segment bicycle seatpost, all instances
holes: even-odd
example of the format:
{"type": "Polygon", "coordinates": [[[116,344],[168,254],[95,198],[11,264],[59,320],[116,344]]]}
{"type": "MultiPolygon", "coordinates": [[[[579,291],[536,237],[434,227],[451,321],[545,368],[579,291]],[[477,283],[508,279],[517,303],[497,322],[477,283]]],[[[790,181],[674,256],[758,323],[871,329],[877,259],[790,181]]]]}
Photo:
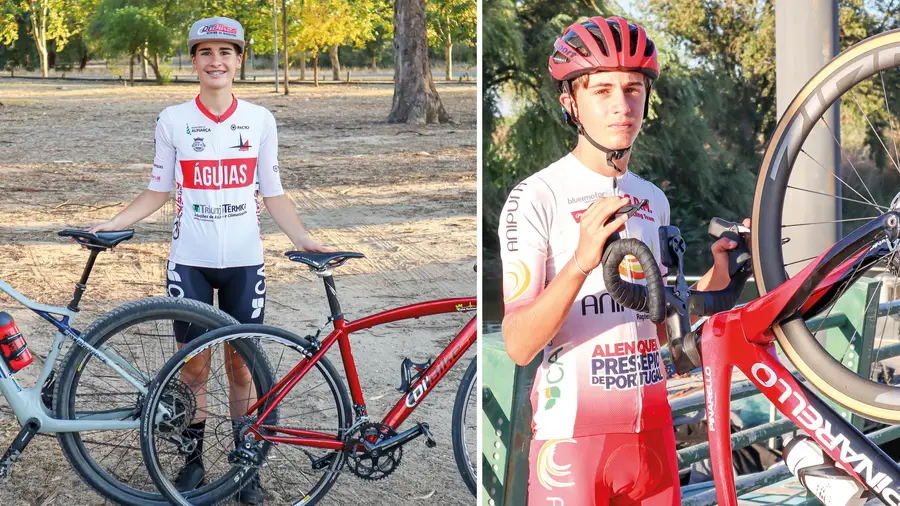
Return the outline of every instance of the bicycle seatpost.
{"type": "Polygon", "coordinates": [[[76,283],[76,287],[72,298],[67,307],[70,311],[77,312],[79,311],[78,305],[85,290],[87,281],[92,270],[97,256],[101,250],[97,249],[91,248],[89,258],[78,283],[76,283]]]}
{"type": "Polygon", "coordinates": [[[317,270],[319,269],[310,269],[318,276],[323,279],[326,295],[331,313],[330,317],[334,320],[341,320],[344,318],[342,312],[339,300],[338,301],[336,286],[331,271],[327,269],[317,270]]]}

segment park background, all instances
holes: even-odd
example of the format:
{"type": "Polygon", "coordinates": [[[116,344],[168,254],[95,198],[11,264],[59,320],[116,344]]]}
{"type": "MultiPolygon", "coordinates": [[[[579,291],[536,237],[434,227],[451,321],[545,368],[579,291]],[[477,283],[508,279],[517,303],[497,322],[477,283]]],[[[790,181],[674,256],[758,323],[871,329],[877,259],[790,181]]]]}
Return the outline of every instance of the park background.
{"type": "MultiPolygon", "coordinates": [[[[82,228],[110,218],[148,185],[153,155],[154,120],[165,107],[192,100],[198,89],[185,42],[192,21],[221,14],[241,21],[249,42],[245,72],[235,78],[234,95],[270,109],[277,120],[282,183],[314,239],[333,249],[363,252],[368,258],[341,267],[334,276],[348,320],[420,300],[473,295],[476,285],[476,141],[475,2],[454,0],[429,1],[424,23],[394,35],[395,2],[368,0],[187,1],[144,0],[2,0],[0,10],[0,278],[34,300],[55,306],[67,304],[88,254],[55,234],[66,227],[82,228]],[[395,86],[394,45],[427,35],[430,49],[406,69],[427,82],[422,97],[411,97],[410,87],[395,86]],[[274,93],[273,8],[278,32],[279,92],[274,93]],[[455,65],[446,81],[448,47],[455,65]],[[338,55],[341,72],[332,63],[332,55],[338,55]],[[428,103],[410,114],[416,101],[428,103]],[[320,87],[314,80],[318,60],[320,87]]],[[[464,369],[476,352],[471,349],[408,422],[429,421],[439,446],[431,451],[422,444],[409,444],[396,475],[378,482],[367,482],[343,475],[321,504],[471,504],[475,502],[459,476],[450,443],[451,406],[464,369]]],[[[81,330],[101,314],[127,301],[165,294],[165,272],[174,208],[171,202],[136,226],[135,238],[98,258],[76,323],[81,330]]],[[[405,356],[421,363],[441,350],[469,318],[454,315],[389,325],[353,336],[353,347],[371,416],[380,417],[398,397],[399,365],[405,356]]],[[[320,280],[282,255],[292,247],[265,211],[261,222],[267,275],[267,322],[305,336],[324,324],[327,306],[320,280]]],[[[52,437],[37,437],[25,451],[0,493],[0,504],[108,504],[79,481],[52,437]]],[[[32,386],[53,334],[30,312],[0,296],[0,310],[12,313],[37,360],[17,376],[26,388],[32,386]]],[[[0,447],[12,440],[19,428],[6,402],[0,401],[0,447]]],[[[140,456],[112,447],[106,465],[140,456]]],[[[425,1],[398,0],[397,8],[424,7],[425,1]]],[[[125,446],[137,444],[136,434],[120,437],[125,446]]],[[[336,347],[328,358],[339,361],[336,347]]]]}
{"type": "MultiPolygon", "coordinates": [[[[552,44],[566,26],[584,17],[618,15],[643,25],[658,48],[662,75],[653,85],[649,115],[634,146],[629,169],[663,189],[671,205],[672,225],[678,226],[689,247],[684,264],[687,275],[702,275],[712,264],[706,225],[715,215],[734,221],[750,216],[757,171],[766,144],[776,125],[775,48],[775,0],[625,0],[620,2],[584,0],[494,0],[483,3],[483,184],[484,328],[497,332],[502,318],[502,276],[498,230],[501,208],[513,185],[554,162],[575,146],[576,132],[564,122],[556,92],[546,68],[552,44]]],[[[853,164],[866,182],[879,181],[877,188],[887,191],[898,178],[877,139],[892,137],[881,89],[870,87],[856,91],[864,116],[854,104],[841,108],[841,147],[848,157],[841,162],[853,164]]],[[[900,2],[893,0],[838,0],[839,52],[862,39],[900,26],[900,2]]],[[[900,89],[900,76],[892,72],[884,76],[888,96],[895,97],[900,89]]]]}

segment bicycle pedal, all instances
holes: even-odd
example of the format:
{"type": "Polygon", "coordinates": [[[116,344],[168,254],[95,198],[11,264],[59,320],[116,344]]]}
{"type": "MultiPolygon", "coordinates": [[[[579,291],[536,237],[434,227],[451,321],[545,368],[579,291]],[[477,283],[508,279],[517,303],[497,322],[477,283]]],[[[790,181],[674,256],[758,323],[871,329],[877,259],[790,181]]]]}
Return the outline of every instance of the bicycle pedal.
{"type": "Polygon", "coordinates": [[[419,423],[418,426],[421,432],[425,437],[425,443],[426,447],[431,448],[435,448],[437,445],[436,441],[435,441],[427,423],[419,423]]]}

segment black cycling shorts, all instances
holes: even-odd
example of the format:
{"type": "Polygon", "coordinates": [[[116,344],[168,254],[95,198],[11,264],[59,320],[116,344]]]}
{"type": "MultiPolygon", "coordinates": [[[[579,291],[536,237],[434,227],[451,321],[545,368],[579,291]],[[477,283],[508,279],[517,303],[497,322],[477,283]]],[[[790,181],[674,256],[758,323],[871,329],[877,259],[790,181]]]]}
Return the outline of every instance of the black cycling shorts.
{"type": "MultiPolygon", "coordinates": [[[[233,317],[241,323],[263,323],[266,292],[265,265],[220,268],[196,267],[176,264],[169,261],[167,273],[167,291],[170,296],[196,300],[213,305],[213,289],[217,290],[219,308],[233,317]]],[[[186,343],[206,332],[206,329],[190,328],[187,323],[175,321],[174,326],[175,338],[178,343],[186,343]]]]}

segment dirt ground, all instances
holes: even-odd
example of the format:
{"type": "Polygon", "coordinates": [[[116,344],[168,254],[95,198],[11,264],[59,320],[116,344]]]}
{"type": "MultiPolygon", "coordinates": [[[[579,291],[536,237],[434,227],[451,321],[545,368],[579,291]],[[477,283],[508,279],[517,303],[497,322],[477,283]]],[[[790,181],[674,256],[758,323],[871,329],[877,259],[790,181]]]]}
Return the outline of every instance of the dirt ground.
{"type": "MultiPolygon", "coordinates": [[[[273,94],[270,86],[236,86],[238,97],[265,106],[274,113],[278,126],[282,183],[314,239],[331,248],[363,252],[367,258],[340,267],[335,278],[346,316],[350,319],[421,300],[475,294],[476,279],[476,87],[459,84],[439,86],[441,97],[455,124],[421,127],[386,124],[393,91],[391,86],[292,86],[290,97],[273,94]]],[[[88,254],[55,234],[66,227],[82,228],[111,217],[147,186],[152,161],[154,120],[164,107],[193,99],[198,89],[190,85],[124,87],[118,84],[0,79],[0,278],[35,301],[60,306],[67,304],[88,254]]],[[[416,440],[406,447],[402,464],[394,475],[379,482],[364,482],[345,471],[323,504],[475,504],[456,471],[450,439],[450,415],[459,380],[474,353],[472,349],[406,423],[429,422],[439,445],[433,450],[416,440]]],[[[99,315],[126,301],[164,294],[165,261],[168,251],[173,207],[171,203],[136,226],[136,238],[99,257],[82,304],[77,327],[82,329],[99,315]]],[[[352,342],[370,413],[377,420],[398,398],[399,364],[406,355],[419,363],[439,352],[471,316],[453,316],[390,326],[354,337],[352,342]]],[[[320,280],[282,256],[292,245],[263,210],[263,231],[268,283],[267,322],[303,335],[323,324],[327,308],[320,280]]],[[[1,504],[105,504],[104,500],[79,481],[52,437],[36,437],[0,491],[1,504]]],[[[45,357],[54,329],[5,296],[0,296],[0,309],[12,313],[36,355],[45,357]]],[[[19,428],[4,400],[0,404],[0,444],[4,450],[19,428]]],[[[40,359],[17,376],[24,386],[32,386],[40,365],[40,359]]],[[[328,355],[342,373],[340,356],[335,347],[328,355]]]]}

